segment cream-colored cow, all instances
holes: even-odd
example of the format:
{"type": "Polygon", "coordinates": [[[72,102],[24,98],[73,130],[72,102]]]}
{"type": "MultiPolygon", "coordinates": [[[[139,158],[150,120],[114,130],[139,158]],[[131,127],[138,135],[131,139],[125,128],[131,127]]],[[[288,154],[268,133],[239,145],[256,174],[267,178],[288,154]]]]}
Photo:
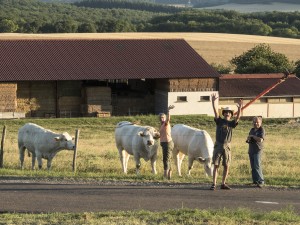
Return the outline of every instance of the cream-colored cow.
{"type": "Polygon", "coordinates": [[[133,155],[136,163],[136,173],[139,174],[139,170],[141,166],[141,162],[140,159],[142,158],[146,161],[151,160],[152,173],[157,174],[156,169],[157,151],[159,144],[158,140],[160,136],[159,132],[155,128],[148,126],[143,126],[135,125],[130,122],[126,121],[122,121],[117,124],[115,131],[115,139],[117,148],[119,152],[121,162],[124,173],[127,173],[127,168],[128,162],[130,155],[133,155]]]}
{"type": "Polygon", "coordinates": [[[201,162],[199,163],[204,163],[204,168],[207,175],[212,176],[213,169],[212,160],[213,151],[214,145],[212,140],[209,134],[205,130],[201,130],[182,124],[177,124],[172,127],[171,133],[172,137],[174,143],[173,156],[177,169],[179,176],[181,176],[181,167],[182,161],[185,155],[188,155],[188,175],[190,175],[194,160],[201,162]]]}

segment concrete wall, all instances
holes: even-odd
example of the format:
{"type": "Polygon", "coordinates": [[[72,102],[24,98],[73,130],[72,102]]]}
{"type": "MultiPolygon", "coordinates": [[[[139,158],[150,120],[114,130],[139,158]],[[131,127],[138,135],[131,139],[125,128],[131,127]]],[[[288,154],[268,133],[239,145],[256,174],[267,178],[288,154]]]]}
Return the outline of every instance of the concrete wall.
{"type": "Polygon", "coordinates": [[[218,92],[210,91],[199,91],[195,92],[169,92],[168,95],[168,105],[174,105],[175,109],[172,110],[172,114],[175,115],[185,115],[198,114],[202,114],[212,116],[214,115],[211,101],[211,97],[212,93],[216,93],[218,92]],[[186,97],[186,101],[182,101],[179,99],[185,99],[186,97]]]}
{"type": "Polygon", "coordinates": [[[25,113],[21,112],[0,112],[0,119],[4,119],[19,118],[25,118],[25,113]]]}
{"type": "MultiPolygon", "coordinates": [[[[265,118],[289,118],[300,117],[300,103],[298,102],[289,102],[287,103],[254,103],[250,105],[245,109],[243,110],[242,115],[243,116],[257,116],[259,115],[264,117],[265,118]]],[[[233,108],[236,112],[237,108],[236,104],[219,104],[219,108],[228,106],[232,108],[233,108]]]]}

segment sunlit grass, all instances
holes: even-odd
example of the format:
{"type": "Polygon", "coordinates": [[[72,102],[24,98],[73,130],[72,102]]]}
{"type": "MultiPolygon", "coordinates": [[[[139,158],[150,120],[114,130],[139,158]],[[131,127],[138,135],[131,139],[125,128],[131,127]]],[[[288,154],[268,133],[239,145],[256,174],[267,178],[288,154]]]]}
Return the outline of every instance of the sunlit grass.
{"type": "Polygon", "coordinates": [[[155,224],[192,224],[226,224],[230,225],[237,224],[270,224],[274,225],[291,224],[300,224],[300,217],[296,214],[292,208],[289,207],[280,211],[262,212],[254,212],[248,209],[240,208],[233,210],[224,209],[216,210],[209,210],[187,209],[186,208],[170,210],[161,212],[152,212],[143,210],[135,211],[122,211],[118,212],[112,211],[92,213],[87,212],[85,213],[59,213],[37,214],[0,214],[0,221],[6,221],[5,224],[76,224],[122,224],[126,225],[155,224]]]}
{"type": "MultiPolygon", "coordinates": [[[[0,126],[7,125],[7,134],[5,142],[4,161],[4,169],[0,169],[0,175],[5,176],[14,176],[32,178],[40,177],[74,179],[103,179],[138,180],[161,181],[163,172],[161,148],[158,149],[158,156],[157,167],[158,175],[152,176],[150,162],[142,161],[141,176],[137,177],[135,174],[135,162],[131,156],[128,167],[128,175],[123,175],[121,167],[118,152],[115,146],[114,131],[117,122],[124,120],[128,120],[143,125],[150,125],[158,128],[157,116],[150,116],[121,117],[101,118],[48,119],[35,119],[5,120],[0,120],[0,126]],[[17,145],[17,129],[27,122],[33,122],[57,132],[68,131],[71,135],[75,135],[75,130],[80,129],[77,157],[77,167],[76,174],[72,172],[73,151],[60,151],[53,160],[51,172],[46,170],[46,161],[43,161],[43,170],[31,171],[31,158],[25,155],[25,168],[22,172],[19,168],[19,155],[17,145]]],[[[265,142],[265,149],[263,155],[263,170],[267,185],[292,186],[299,186],[300,180],[300,167],[298,166],[300,158],[300,123],[289,123],[289,119],[264,119],[264,125],[267,134],[265,142]]],[[[233,184],[242,184],[251,182],[250,167],[248,156],[248,146],[245,142],[246,138],[251,127],[251,121],[242,119],[237,128],[234,130],[232,144],[232,162],[228,179],[228,183],[233,184]]],[[[199,162],[194,162],[194,166],[191,177],[187,177],[187,157],[183,161],[182,170],[183,177],[178,177],[176,170],[175,165],[171,165],[174,171],[172,182],[211,183],[211,178],[205,176],[203,166],[199,162]]],[[[215,139],[215,125],[212,117],[202,116],[172,116],[172,124],[182,123],[208,131],[213,139],[215,139]]],[[[222,166],[219,173],[222,174],[222,166]]]]}

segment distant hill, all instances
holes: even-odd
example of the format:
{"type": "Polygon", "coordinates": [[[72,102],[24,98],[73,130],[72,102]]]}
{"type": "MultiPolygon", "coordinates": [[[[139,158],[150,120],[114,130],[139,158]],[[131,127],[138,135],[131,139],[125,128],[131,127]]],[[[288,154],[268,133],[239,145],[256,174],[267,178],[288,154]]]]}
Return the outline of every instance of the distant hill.
{"type": "MultiPolygon", "coordinates": [[[[128,0],[126,1],[133,2],[150,2],[154,3],[173,4],[186,4],[190,2],[190,3],[195,4],[216,5],[224,4],[229,3],[248,4],[260,4],[279,3],[287,3],[300,4],[300,0],[265,0],[128,0]]],[[[41,0],[39,1],[46,2],[62,2],[66,3],[71,2],[78,2],[82,0],[41,0]]]]}

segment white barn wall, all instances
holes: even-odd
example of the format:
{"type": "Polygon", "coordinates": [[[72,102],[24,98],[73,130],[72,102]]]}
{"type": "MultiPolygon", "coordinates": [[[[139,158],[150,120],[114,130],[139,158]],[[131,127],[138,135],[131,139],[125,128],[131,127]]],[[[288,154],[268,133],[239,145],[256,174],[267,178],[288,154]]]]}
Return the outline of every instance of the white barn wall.
{"type": "MultiPolygon", "coordinates": [[[[249,106],[245,109],[244,110],[243,109],[242,116],[252,117],[250,116],[262,116],[265,118],[289,118],[300,117],[300,103],[262,103],[256,104],[254,103],[249,106]]],[[[238,107],[234,104],[228,104],[226,105],[219,105],[219,108],[228,106],[232,108],[236,111],[238,107]]]]}
{"type": "Polygon", "coordinates": [[[273,117],[271,118],[290,118],[294,117],[293,112],[293,103],[283,103],[281,104],[269,104],[269,115],[273,117]]]}
{"type": "MultiPolygon", "coordinates": [[[[262,116],[264,118],[268,117],[268,105],[266,104],[253,104],[251,105],[245,109],[243,110],[242,115],[243,116],[262,116]]],[[[237,110],[237,108],[235,105],[235,109],[237,110]]]]}
{"type": "Polygon", "coordinates": [[[293,117],[300,117],[300,103],[294,103],[294,114],[295,116],[293,117]]]}
{"type": "Polygon", "coordinates": [[[168,105],[174,105],[175,107],[172,111],[172,115],[185,115],[198,114],[202,114],[206,115],[213,116],[214,114],[211,101],[211,98],[209,98],[209,101],[200,101],[200,97],[203,96],[211,96],[213,92],[214,93],[219,93],[215,91],[205,91],[201,92],[169,92],[168,95],[168,105]],[[186,96],[187,100],[187,102],[181,102],[177,101],[177,96],[186,96]]]}

